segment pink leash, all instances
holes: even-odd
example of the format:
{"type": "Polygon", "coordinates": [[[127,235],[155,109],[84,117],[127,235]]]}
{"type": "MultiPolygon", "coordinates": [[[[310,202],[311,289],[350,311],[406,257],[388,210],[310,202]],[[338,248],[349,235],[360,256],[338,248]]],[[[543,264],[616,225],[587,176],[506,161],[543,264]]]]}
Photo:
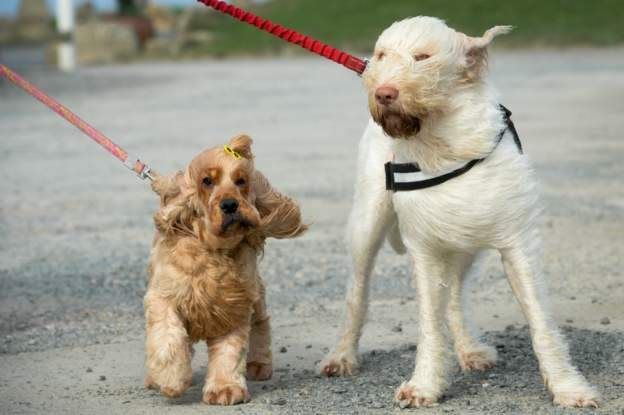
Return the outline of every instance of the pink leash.
{"type": "Polygon", "coordinates": [[[361,59],[328,45],[308,36],[302,34],[292,29],[287,28],[263,18],[243,9],[219,0],[196,0],[205,5],[213,8],[223,13],[231,16],[239,20],[282,39],[290,43],[296,44],[309,51],[322,56],[344,66],[360,75],[363,73],[367,65],[367,61],[361,59]]]}
{"type": "Polygon", "coordinates": [[[128,168],[133,171],[142,179],[148,178],[153,181],[149,166],[142,162],[136,157],[134,157],[103,134],[60,103],[46,94],[34,85],[4,65],[0,64],[0,75],[18,86],[79,129],[89,137],[100,145],[123,163],[128,168]]]}

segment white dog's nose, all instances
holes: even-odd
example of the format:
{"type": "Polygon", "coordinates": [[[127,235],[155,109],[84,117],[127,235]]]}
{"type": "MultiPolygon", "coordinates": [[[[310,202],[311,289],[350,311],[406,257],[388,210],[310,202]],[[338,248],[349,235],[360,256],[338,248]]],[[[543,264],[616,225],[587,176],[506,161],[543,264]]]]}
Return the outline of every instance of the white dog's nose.
{"type": "Polygon", "coordinates": [[[395,88],[390,86],[381,86],[376,90],[375,95],[376,101],[381,105],[389,105],[393,103],[397,99],[399,95],[399,91],[395,88]]]}

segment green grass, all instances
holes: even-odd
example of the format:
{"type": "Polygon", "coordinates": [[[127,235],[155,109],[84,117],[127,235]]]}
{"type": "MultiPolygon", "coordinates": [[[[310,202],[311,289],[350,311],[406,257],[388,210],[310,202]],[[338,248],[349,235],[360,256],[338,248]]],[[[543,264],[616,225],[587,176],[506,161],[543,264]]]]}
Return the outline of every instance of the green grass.
{"type": "MultiPolygon", "coordinates": [[[[345,48],[353,52],[368,52],[373,48],[375,40],[384,28],[396,20],[417,15],[430,15],[442,18],[452,27],[470,35],[479,35],[492,25],[511,24],[516,28],[511,34],[497,40],[497,44],[512,47],[555,46],[574,46],[578,45],[599,46],[613,45],[624,42],[624,0],[324,0],[274,0],[266,5],[253,9],[260,15],[283,25],[288,26],[332,45],[345,48]]],[[[215,40],[208,45],[195,45],[195,53],[209,53],[215,55],[246,54],[266,54],[289,50],[295,51],[297,47],[288,45],[282,41],[229,17],[220,15],[212,17],[210,25],[215,33],[215,40]]]]}

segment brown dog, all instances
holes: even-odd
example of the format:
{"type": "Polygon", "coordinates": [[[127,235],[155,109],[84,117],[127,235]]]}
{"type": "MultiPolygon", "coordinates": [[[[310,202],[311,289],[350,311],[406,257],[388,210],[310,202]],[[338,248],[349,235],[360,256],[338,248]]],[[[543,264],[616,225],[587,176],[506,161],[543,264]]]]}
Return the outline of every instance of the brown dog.
{"type": "Polygon", "coordinates": [[[207,341],[209,360],[202,401],[209,404],[231,405],[249,400],[245,375],[252,380],[266,380],[272,376],[272,360],[269,318],[266,311],[264,286],[257,269],[257,260],[267,237],[288,238],[298,236],[306,230],[296,203],[273,189],[266,178],[254,168],[250,137],[242,135],[232,139],[228,147],[208,149],[194,158],[184,173],[178,172],[170,177],[158,177],[153,184],[153,190],[160,195],[161,205],[154,217],[156,231],[149,266],[149,282],[144,301],[146,317],[146,364],[148,371],[145,381],[146,387],[157,388],[167,397],[178,397],[191,385],[191,371],[192,344],[199,341],[207,341]]]}

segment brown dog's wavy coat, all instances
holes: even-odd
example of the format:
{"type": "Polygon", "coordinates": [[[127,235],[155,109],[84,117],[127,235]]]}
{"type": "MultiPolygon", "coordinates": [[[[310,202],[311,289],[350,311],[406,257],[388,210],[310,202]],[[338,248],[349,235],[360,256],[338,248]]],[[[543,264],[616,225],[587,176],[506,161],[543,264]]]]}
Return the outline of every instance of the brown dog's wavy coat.
{"type": "Polygon", "coordinates": [[[261,173],[255,170],[249,137],[242,135],[231,139],[229,146],[240,158],[222,148],[209,149],[195,157],[184,172],[178,172],[170,177],[159,177],[152,183],[153,190],[160,195],[161,205],[154,217],[156,231],[149,266],[149,282],[144,301],[146,317],[146,364],[148,371],[145,381],[147,387],[158,388],[166,397],[178,397],[191,385],[192,344],[199,341],[207,341],[209,359],[206,380],[203,390],[203,401],[209,404],[229,405],[249,400],[245,377],[255,380],[269,379],[272,374],[272,360],[269,318],[266,311],[264,286],[257,269],[257,257],[261,254],[266,237],[289,238],[298,236],[306,230],[297,204],[289,198],[278,193],[261,173]]]}

